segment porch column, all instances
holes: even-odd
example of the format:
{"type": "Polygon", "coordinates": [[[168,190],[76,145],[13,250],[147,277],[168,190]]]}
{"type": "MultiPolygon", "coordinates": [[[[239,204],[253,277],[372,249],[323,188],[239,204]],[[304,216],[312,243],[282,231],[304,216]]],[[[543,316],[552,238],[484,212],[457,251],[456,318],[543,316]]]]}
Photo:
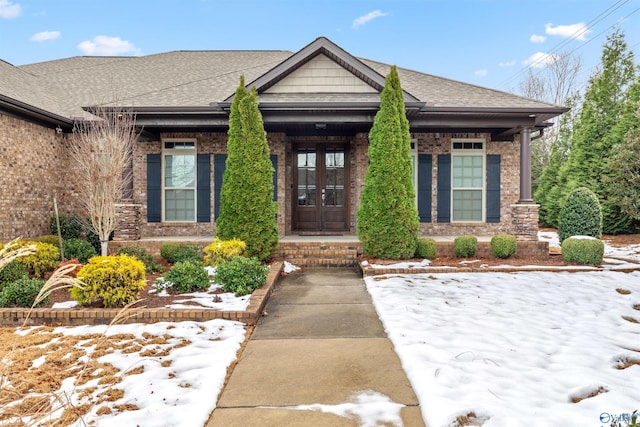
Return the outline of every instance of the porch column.
{"type": "Polygon", "coordinates": [[[531,128],[527,127],[523,127],[520,134],[520,197],[517,203],[520,204],[533,204],[531,185],[531,128]]]}

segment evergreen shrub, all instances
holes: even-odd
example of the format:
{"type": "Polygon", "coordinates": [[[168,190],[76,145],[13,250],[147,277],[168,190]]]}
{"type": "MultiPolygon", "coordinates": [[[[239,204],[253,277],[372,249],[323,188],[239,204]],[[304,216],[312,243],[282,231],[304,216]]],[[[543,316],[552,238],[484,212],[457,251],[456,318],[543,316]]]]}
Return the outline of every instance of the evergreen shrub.
{"type": "Polygon", "coordinates": [[[215,266],[228,261],[234,257],[243,256],[246,249],[246,244],[242,241],[238,239],[222,240],[216,238],[212,243],[204,248],[204,264],[210,266],[215,266]]]}
{"type": "Polygon", "coordinates": [[[161,256],[169,263],[175,263],[183,261],[189,261],[196,262],[201,260],[201,254],[199,249],[196,245],[177,242],[168,242],[161,245],[160,252],[161,256]]]}
{"type": "Polygon", "coordinates": [[[515,254],[517,247],[517,240],[515,236],[507,234],[499,234],[492,237],[490,245],[492,254],[494,257],[506,259],[515,254]]]}
{"type": "Polygon", "coordinates": [[[268,269],[261,265],[260,261],[256,258],[248,258],[240,256],[219,265],[216,270],[215,279],[216,283],[220,284],[225,292],[232,292],[237,296],[241,296],[249,294],[265,284],[268,273],[268,269]]]}
{"type": "Polygon", "coordinates": [[[603,218],[600,204],[596,195],[589,188],[581,187],[571,192],[568,197],[560,212],[558,232],[559,239],[561,243],[568,237],[577,236],[588,236],[600,239],[602,235],[603,218]]]}
{"type": "Polygon", "coordinates": [[[74,238],[64,240],[63,246],[65,258],[70,259],[76,259],[82,263],[86,263],[90,258],[97,255],[96,251],[92,244],[86,240],[82,239],[74,238]]]}
{"type": "Polygon", "coordinates": [[[29,273],[36,277],[42,277],[47,272],[55,270],[60,260],[60,250],[56,246],[46,243],[20,240],[17,243],[19,247],[30,245],[35,245],[36,248],[33,254],[18,258],[17,261],[24,265],[29,273]]]}
{"type": "Polygon", "coordinates": [[[428,238],[420,238],[418,242],[415,255],[418,258],[423,258],[427,259],[432,260],[436,258],[436,243],[434,239],[428,238]]]}
{"type": "Polygon", "coordinates": [[[164,276],[164,283],[170,283],[171,289],[180,293],[186,293],[198,290],[205,290],[209,288],[210,284],[209,276],[200,262],[186,261],[182,261],[174,264],[170,271],[164,276]]]}
{"type": "Polygon", "coordinates": [[[72,287],[70,291],[71,296],[81,305],[101,302],[106,307],[112,307],[123,306],[132,302],[139,298],[141,290],[146,286],[145,279],[145,268],[142,262],[128,255],[119,255],[115,256],[96,256],[90,259],[87,265],[83,266],[76,276],[83,284],[83,288],[72,287]]]}
{"type": "Polygon", "coordinates": [[[464,236],[459,236],[454,239],[454,253],[456,257],[470,257],[475,255],[478,249],[477,238],[474,236],[470,236],[466,235],[464,236]]]}
{"type": "Polygon", "coordinates": [[[28,276],[25,266],[16,260],[15,260],[4,266],[6,267],[0,269],[0,292],[6,284],[16,281],[20,279],[28,276]]]}
{"type": "Polygon", "coordinates": [[[592,238],[570,237],[564,240],[561,246],[563,259],[568,262],[592,265],[601,265],[603,260],[604,252],[604,244],[600,239],[592,238]]]}
{"type": "Polygon", "coordinates": [[[119,255],[128,255],[133,257],[141,261],[145,266],[146,272],[163,272],[163,267],[155,262],[153,255],[148,252],[145,248],[139,246],[133,245],[127,245],[120,248],[117,253],[119,255]]]}
{"type": "Polygon", "coordinates": [[[35,240],[39,242],[46,243],[50,244],[54,246],[59,247],[59,240],[58,236],[50,235],[44,235],[37,237],[35,240]]]}
{"type": "MultiPolygon", "coordinates": [[[[59,218],[60,226],[60,230],[63,240],[75,238],[80,238],[83,232],[84,227],[81,220],[78,216],[72,215],[60,215],[59,218]]],[[[56,217],[52,216],[50,219],[50,228],[51,234],[57,236],[58,234],[57,226],[56,221],[56,217]]]]}
{"type": "MultiPolygon", "coordinates": [[[[12,282],[5,284],[0,292],[0,307],[31,307],[34,303],[35,299],[45,283],[44,279],[35,278],[31,278],[24,276],[12,282]]],[[[48,297],[40,301],[39,305],[46,303],[48,301],[48,297]]]]}

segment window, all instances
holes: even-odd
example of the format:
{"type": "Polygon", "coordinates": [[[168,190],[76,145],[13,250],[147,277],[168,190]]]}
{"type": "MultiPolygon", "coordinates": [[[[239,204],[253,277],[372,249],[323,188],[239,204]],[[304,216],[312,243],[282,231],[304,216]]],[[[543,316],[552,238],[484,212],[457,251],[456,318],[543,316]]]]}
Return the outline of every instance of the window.
{"type": "Polygon", "coordinates": [[[163,143],[163,213],[163,221],[196,221],[196,152],[195,141],[176,141],[170,140],[163,143]]]}
{"type": "Polygon", "coordinates": [[[417,139],[412,138],[410,144],[410,153],[412,164],[412,180],[415,196],[415,203],[418,207],[418,160],[417,139]]]}
{"type": "Polygon", "coordinates": [[[485,159],[484,143],[480,141],[460,140],[452,140],[452,222],[484,222],[484,213],[483,204],[485,188],[485,159]]]}

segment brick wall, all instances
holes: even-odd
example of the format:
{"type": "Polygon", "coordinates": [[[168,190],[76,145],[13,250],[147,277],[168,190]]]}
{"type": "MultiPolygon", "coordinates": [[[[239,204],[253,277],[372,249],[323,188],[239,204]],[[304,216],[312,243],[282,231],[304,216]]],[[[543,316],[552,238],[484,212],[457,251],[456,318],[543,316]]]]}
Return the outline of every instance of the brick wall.
{"type": "Polygon", "coordinates": [[[73,187],[74,180],[69,178],[73,171],[66,153],[67,139],[64,135],[56,133],[55,129],[45,127],[16,118],[0,114],[0,204],[0,241],[7,241],[17,237],[34,237],[45,234],[50,234],[49,225],[50,218],[53,214],[53,196],[57,196],[60,214],[76,214],[80,212],[77,193],[73,187]]]}

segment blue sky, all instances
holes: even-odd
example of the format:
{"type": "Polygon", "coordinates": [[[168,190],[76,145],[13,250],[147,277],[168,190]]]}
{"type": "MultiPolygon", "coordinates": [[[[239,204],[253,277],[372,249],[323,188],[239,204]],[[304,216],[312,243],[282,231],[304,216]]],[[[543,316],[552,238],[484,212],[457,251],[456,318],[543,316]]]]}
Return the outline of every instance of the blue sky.
{"type": "Polygon", "coordinates": [[[529,66],[541,67],[554,53],[573,52],[582,57],[585,80],[599,62],[601,49],[607,35],[616,25],[625,32],[628,45],[636,52],[640,47],[640,0],[293,0],[0,0],[0,59],[18,65],[80,55],[145,55],[174,50],[265,49],[297,51],[319,36],[327,37],[354,55],[461,81],[514,92],[529,66]]]}

